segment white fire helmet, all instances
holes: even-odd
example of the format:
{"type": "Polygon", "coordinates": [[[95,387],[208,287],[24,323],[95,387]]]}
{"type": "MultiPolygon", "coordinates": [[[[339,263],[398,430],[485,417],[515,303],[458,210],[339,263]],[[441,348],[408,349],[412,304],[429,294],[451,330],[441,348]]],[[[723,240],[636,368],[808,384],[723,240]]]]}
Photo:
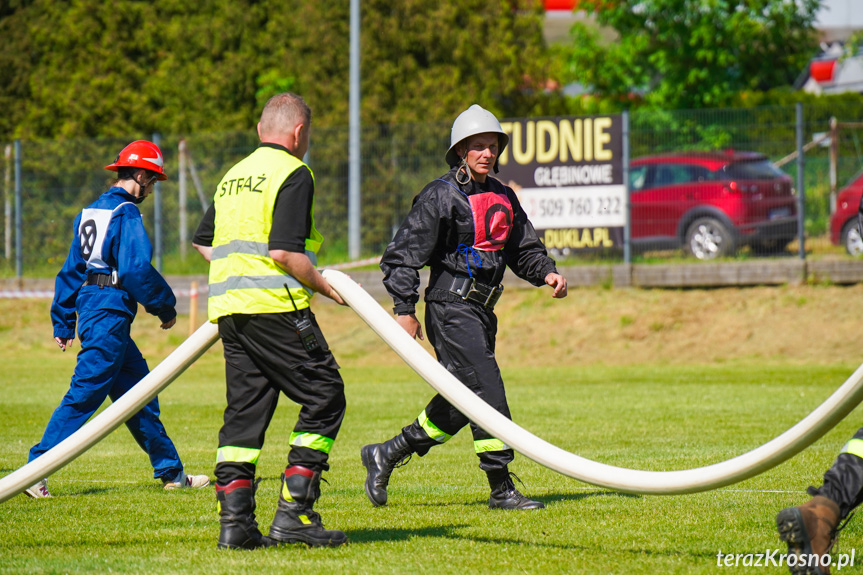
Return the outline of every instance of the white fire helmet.
{"type": "Polygon", "coordinates": [[[484,133],[497,133],[499,137],[499,144],[498,157],[495,161],[494,171],[497,172],[499,158],[508,144],[509,138],[494,115],[475,103],[458,116],[454,121],[451,132],[451,145],[446,154],[446,161],[451,166],[455,166],[461,161],[456,152],[456,145],[471,136],[484,133]]]}

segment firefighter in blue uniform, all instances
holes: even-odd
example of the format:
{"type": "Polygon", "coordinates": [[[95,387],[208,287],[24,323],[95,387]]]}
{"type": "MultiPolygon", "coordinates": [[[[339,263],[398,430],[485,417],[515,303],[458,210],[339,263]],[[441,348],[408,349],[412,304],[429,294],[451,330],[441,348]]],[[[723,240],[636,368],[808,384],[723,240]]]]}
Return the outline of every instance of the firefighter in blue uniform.
{"type": "MultiPolygon", "coordinates": [[[[63,352],[71,346],[77,331],[82,343],[70,387],[48,422],[41,441],[30,449],[28,461],[33,461],[81,428],[109,396],[114,402],[149,373],[148,365],[129,334],[140,302],[147,312],[160,318],[162,329],[170,329],[176,322],[175,297],[167,282],[151,264],[152,249],[137,206],[150,194],[156,181],[165,179],[162,154],[156,145],[147,141],[136,141],[125,147],[114,162],[105,168],[118,174],[111,187],[77,216],[73,224],[74,238],[68,256],[55,281],[55,294],[51,309],[55,341],[63,352]]],[[[155,478],[162,481],[166,489],[207,486],[209,482],[207,475],[187,475],[176,449],[160,420],[159,399],[155,398],[127,421],[126,425],[141,448],[149,455],[155,478]]],[[[25,492],[32,497],[51,497],[44,478],[25,492]]]]}
{"type": "MultiPolygon", "coordinates": [[[[429,265],[431,274],[426,292],[426,329],[439,361],[460,381],[504,415],[511,417],[495,355],[497,320],[493,309],[504,288],[500,285],[507,266],[519,276],[536,286],[548,285],[553,288],[552,297],[561,298],[567,295],[566,279],[559,274],[512,190],[490,175],[509,140],[494,115],[475,104],[458,116],[452,127],[450,148],[445,156],[451,171],[428,184],[417,196],[411,210],[381,258],[384,283],[394,302],[398,322],[412,337],[423,337],[420,324],[415,315],[420,269],[429,265]]],[[[480,468],[486,472],[491,490],[489,508],[526,510],[544,508],[543,503],[526,498],[515,487],[508,469],[514,450],[472,423],[439,394],[435,396],[415,421],[390,440],[361,448],[361,459],[368,472],[364,488],[374,506],[386,505],[388,480],[394,468],[415,453],[422,456],[435,446],[442,444],[470,423],[480,468]]]]}

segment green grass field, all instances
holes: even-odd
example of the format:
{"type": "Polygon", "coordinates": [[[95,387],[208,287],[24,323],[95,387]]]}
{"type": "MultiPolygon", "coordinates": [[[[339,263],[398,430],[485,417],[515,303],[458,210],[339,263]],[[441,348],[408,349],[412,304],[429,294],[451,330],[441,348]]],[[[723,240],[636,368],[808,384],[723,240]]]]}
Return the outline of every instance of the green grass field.
{"type": "MultiPolygon", "coordinates": [[[[432,390],[345,317],[350,311],[322,306],[319,316],[344,370],[349,406],[317,507],[326,526],[346,531],[351,543],[339,549],[313,549],[297,546],[242,552],[217,551],[218,523],[213,487],[194,492],[165,492],[153,478],[147,459],[123,427],[49,479],[53,500],[32,500],[21,494],[0,505],[0,573],[427,573],[432,574],[515,573],[743,573],[757,568],[717,566],[717,553],[785,553],[772,525],[778,509],[806,501],[805,487],[816,483],[863,419],[859,408],[811,448],[769,472],[735,485],[704,493],[678,496],[639,496],[616,493],[561,476],[519,455],[511,468],[524,482],[523,492],[547,503],[545,511],[514,513],[487,510],[488,488],[466,432],[392,474],[389,506],[374,509],[364,496],[360,446],[387,439],[418,415],[432,390]]],[[[701,362],[686,358],[614,365],[568,360],[561,365],[552,356],[508,359],[503,369],[515,421],[544,439],[583,457],[622,467],[656,470],[685,469],[719,462],[764,444],[800,420],[844,382],[857,364],[841,359],[790,363],[757,355],[745,361],[701,362]]],[[[42,301],[0,305],[0,473],[7,474],[21,466],[67,386],[75,356],[52,349],[42,301]]],[[[225,394],[219,343],[160,396],[163,420],[190,472],[212,474],[225,394]]],[[[651,317],[650,301],[676,296],[670,292],[607,292],[592,290],[572,293],[596,314],[608,313],[628,345],[687,331],[686,325],[634,332],[643,316],[651,317]],[[622,309],[620,319],[599,306],[608,293],[617,293],[608,310],[622,309]]],[[[259,466],[258,519],[265,534],[274,512],[296,407],[285,399],[273,420],[259,466]]],[[[184,337],[181,332],[159,333],[152,319],[142,315],[135,324],[151,367],[184,337]]],[[[819,307],[822,292],[770,292],[774,306],[819,307]]],[[[841,535],[838,552],[862,548],[863,524],[855,519],[841,535]]],[[[502,341],[518,341],[520,334],[503,330],[502,341]]],[[[709,292],[715,305],[723,307],[721,290],[709,292]]],[[[771,566],[759,572],[782,573],[787,569],[771,566]]],[[[512,291],[513,306],[524,302],[519,294],[512,291]]],[[[656,301],[657,309],[669,309],[666,301],[656,301]]]]}

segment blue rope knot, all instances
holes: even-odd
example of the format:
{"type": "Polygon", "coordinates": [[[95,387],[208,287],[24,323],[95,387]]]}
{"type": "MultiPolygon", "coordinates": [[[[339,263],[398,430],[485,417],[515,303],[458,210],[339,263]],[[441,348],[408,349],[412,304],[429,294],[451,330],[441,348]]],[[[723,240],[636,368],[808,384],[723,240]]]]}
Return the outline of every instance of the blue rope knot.
{"type": "Polygon", "coordinates": [[[467,268],[469,276],[472,278],[471,265],[471,258],[476,268],[482,268],[482,261],[480,255],[473,247],[463,244],[459,244],[457,248],[458,252],[465,255],[467,268]]]}

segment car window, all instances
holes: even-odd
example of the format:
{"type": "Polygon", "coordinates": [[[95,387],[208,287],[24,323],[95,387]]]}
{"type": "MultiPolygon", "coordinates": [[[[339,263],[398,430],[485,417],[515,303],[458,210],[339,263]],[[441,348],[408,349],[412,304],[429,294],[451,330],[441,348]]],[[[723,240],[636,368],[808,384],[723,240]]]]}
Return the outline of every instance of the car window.
{"type": "Polygon", "coordinates": [[[716,174],[707,168],[702,166],[689,166],[691,173],[691,181],[698,182],[708,181],[712,181],[716,180],[716,174]]]}
{"type": "Polygon", "coordinates": [[[644,188],[646,179],[647,170],[647,166],[631,167],[629,174],[630,186],[630,190],[635,191],[639,191],[644,188]]]}
{"type": "Polygon", "coordinates": [[[653,187],[675,185],[710,180],[709,170],[703,167],[699,166],[679,164],[663,164],[655,166],[656,174],[653,183],[653,187]]]}
{"type": "Polygon", "coordinates": [[[722,170],[726,178],[731,179],[758,180],[766,180],[775,179],[782,176],[783,172],[767,160],[737,162],[725,166],[722,170]]]}

